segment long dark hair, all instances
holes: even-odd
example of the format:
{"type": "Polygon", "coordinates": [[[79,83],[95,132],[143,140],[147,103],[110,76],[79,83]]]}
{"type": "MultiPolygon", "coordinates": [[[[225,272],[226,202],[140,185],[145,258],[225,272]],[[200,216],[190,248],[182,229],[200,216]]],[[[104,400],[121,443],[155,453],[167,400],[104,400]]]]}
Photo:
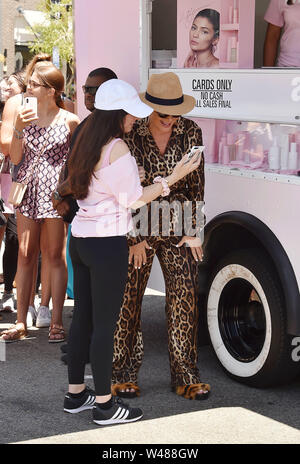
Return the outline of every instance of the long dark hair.
{"type": "Polygon", "coordinates": [[[115,110],[107,111],[95,109],[88,117],[83,127],[78,135],[68,161],[68,180],[73,194],[76,199],[83,199],[87,197],[89,188],[96,164],[98,163],[102,148],[113,138],[123,137],[124,133],[124,126],[123,128],[124,117],[128,114],[123,110],[115,110]]]}
{"type": "Polygon", "coordinates": [[[200,11],[199,11],[195,17],[194,20],[199,17],[203,17],[208,19],[212,25],[214,30],[214,38],[218,38],[219,36],[220,22],[220,16],[219,12],[213,9],[204,9],[200,11]]]}

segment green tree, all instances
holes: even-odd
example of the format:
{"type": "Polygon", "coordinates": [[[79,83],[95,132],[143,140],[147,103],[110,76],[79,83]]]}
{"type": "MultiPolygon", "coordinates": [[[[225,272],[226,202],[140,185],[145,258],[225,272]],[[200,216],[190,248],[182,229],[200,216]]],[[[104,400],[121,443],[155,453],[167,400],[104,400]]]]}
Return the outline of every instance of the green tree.
{"type": "Polygon", "coordinates": [[[35,36],[35,39],[29,46],[30,51],[36,54],[42,52],[52,55],[54,47],[58,49],[60,58],[60,68],[65,61],[68,65],[69,71],[67,77],[66,87],[68,96],[73,93],[74,73],[74,48],[73,31],[72,0],[62,0],[58,1],[42,0],[39,6],[39,10],[43,12],[45,18],[43,22],[35,25],[31,28],[35,36]]]}

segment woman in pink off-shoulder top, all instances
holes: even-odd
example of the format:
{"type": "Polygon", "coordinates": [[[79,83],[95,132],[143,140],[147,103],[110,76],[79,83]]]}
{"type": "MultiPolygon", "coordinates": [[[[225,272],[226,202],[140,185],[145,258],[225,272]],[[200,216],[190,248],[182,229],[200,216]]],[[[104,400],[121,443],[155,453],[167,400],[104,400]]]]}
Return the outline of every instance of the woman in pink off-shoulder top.
{"type": "Polygon", "coordinates": [[[128,271],[128,248],[126,235],[132,228],[130,208],[137,208],[153,200],[161,195],[168,195],[170,186],[197,168],[200,161],[195,161],[196,155],[187,162],[187,155],[179,161],[170,175],[145,188],[141,187],[137,165],[126,144],[121,138],[130,131],[136,119],[149,116],[153,110],[147,105],[141,102],[135,89],[125,82],[117,79],[112,79],[100,85],[95,98],[95,110],[88,118],[72,150],[68,164],[69,173],[66,182],[60,185],[57,199],[58,203],[62,196],[72,193],[78,202],[79,209],[72,223],[72,233],[70,241],[70,251],[74,272],[74,312],[69,334],[68,355],[69,390],[65,397],[64,408],[66,412],[75,413],[87,409],[93,409],[93,421],[100,425],[130,422],[140,419],[144,413],[138,408],[130,408],[117,398],[111,396],[111,380],[114,334],[122,300],[128,271]],[[84,384],[84,372],[89,353],[95,387],[95,392],[84,384]]]}

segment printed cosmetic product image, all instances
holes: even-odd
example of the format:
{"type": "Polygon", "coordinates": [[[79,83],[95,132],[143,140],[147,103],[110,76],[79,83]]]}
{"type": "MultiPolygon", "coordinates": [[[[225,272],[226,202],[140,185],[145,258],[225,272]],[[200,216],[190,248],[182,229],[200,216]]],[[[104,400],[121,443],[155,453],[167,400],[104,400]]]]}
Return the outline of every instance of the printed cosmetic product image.
{"type": "Polygon", "coordinates": [[[227,136],[227,143],[229,150],[229,161],[235,161],[236,159],[236,153],[235,138],[233,133],[228,133],[227,136]]]}
{"type": "Polygon", "coordinates": [[[219,145],[218,160],[219,164],[223,164],[224,162],[224,148],[227,144],[227,137],[226,132],[223,132],[223,134],[220,141],[219,145]]]}
{"type": "Polygon", "coordinates": [[[220,52],[220,67],[225,68],[253,68],[254,44],[255,3],[250,0],[222,0],[221,5],[221,13],[220,36],[219,46],[220,52]]]}
{"type": "Polygon", "coordinates": [[[221,120],[219,126],[217,133],[219,134],[219,143],[215,145],[217,150],[214,156],[211,157],[213,163],[218,163],[231,169],[239,170],[248,169],[246,170],[272,171],[278,174],[289,175],[297,175],[300,169],[300,131],[295,128],[292,130],[281,124],[275,124],[221,120]]]}
{"type": "Polygon", "coordinates": [[[262,165],[264,160],[264,152],[263,145],[259,143],[257,143],[255,148],[252,149],[251,156],[250,155],[251,161],[251,165],[255,164],[256,167],[258,167],[262,165]]]}
{"type": "Polygon", "coordinates": [[[228,39],[227,59],[228,62],[232,63],[236,63],[237,61],[237,45],[238,45],[236,36],[233,36],[228,39]]]}
{"type": "Polygon", "coordinates": [[[224,144],[221,140],[219,144],[218,159],[218,163],[221,164],[223,163],[223,152],[224,144]]]}
{"type": "MultiPolygon", "coordinates": [[[[296,132],[295,137],[295,141],[298,153],[300,153],[300,132],[296,132]]],[[[298,169],[300,169],[300,158],[299,156],[298,163],[298,169]]]]}
{"type": "Polygon", "coordinates": [[[237,40],[235,36],[231,38],[231,47],[230,62],[235,63],[237,62],[237,40]]]}
{"type": "Polygon", "coordinates": [[[244,157],[244,152],[243,154],[244,146],[245,137],[243,133],[244,132],[239,132],[237,138],[237,142],[236,159],[238,161],[243,161],[244,157]]]}
{"type": "Polygon", "coordinates": [[[293,142],[291,144],[291,149],[289,153],[288,162],[288,169],[291,170],[296,171],[298,168],[298,161],[297,144],[293,142]]]}
{"type": "Polygon", "coordinates": [[[257,153],[260,161],[261,159],[263,162],[264,156],[264,148],[262,144],[258,144],[257,147],[257,153]]]}
{"type": "Polygon", "coordinates": [[[237,0],[234,0],[233,11],[233,23],[236,24],[238,23],[239,19],[239,17],[237,5],[237,0]]]}
{"type": "Polygon", "coordinates": [[[244,140],[243,133],[241,132],[239,132],[237,136],[236,149],[236,160],[239,161],[243,161],[244,157],[244,151],[243,153],[244,147],[244,140]]]}
{"type": "Polygon", "coordinates": [[[230,5],[228,11],[228,24],[232,24],[233,22],[233,7],[234,6],[230,5]]]}
{"type": "Polygon", "coordinates": [[[226,144],[223,149],[223,163],[224,165],[228,165],[230,160],[230,151],[228,146],[226,144]]]}
{"type": "Polygon", "coordinates": [[[287,134],[282,134],[280,140],[281,149],[280,164],[280,169],[283,170],[283,171],[288,169],[288,165],[289,147],[289,135],[287,134]]]}
{"type": "Polygon", "coordinates": [[[277,137],[275,135],[274,137],[273,144],[270,149],[269,152],[268,157],[269,169],[274,170],[279,170],[280,168],[280,148],[278,145],[277,137]]]}
{"type": "Polygon", "coordinates": [[[237,24],[239,20],[238,7],[238,2],[239,1],[235,0],[233,2],[233,4],[229,5],[228,12],[228,23],[231,24],[237,24]]]}
{"type": "Polygon", "coordinates": [[[240,159],[247,164],[250,163],[250,159],[251,141],[251,136],[249,132],[247,131],[243,131],[239,133],[239,136],[241,140],[242,144],[242,146],[240,150],[239,159],[240,159]]]}

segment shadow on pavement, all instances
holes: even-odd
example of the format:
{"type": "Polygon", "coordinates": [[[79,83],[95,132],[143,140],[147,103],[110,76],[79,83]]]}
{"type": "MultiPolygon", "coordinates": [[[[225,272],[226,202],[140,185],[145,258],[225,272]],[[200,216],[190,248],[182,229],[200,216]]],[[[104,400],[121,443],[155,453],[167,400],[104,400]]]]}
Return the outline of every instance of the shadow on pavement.
{"type": "MultiPolygon", "coordinates": [[[[178,396],[171,392],[166,335],[166,328],[164,308],[164,296],[144,296],[142,323],[144,337],[145,355],[139,379],[142,396],[129,402],[142,407],[144,411],[144,420],[166,417],[197,411],[219,408],[238,407],[247,409],[291,427],[300,429],[300,419],[298,409],[294,406],[299,403],[300,379],[284,387],[262,390],[247,387],[234,381],[227,377],[218,363],[210,346],[204,346],[199,348],[199,366],[203,381],[211,384],[212,390],[210,398],[205,401],[189,401],[178,396]]],[[[60,344],[49,344],[47,338],[48,332],[47,328],[30,330],[28,339],[6,346],[6,362],[0,362],[0,443],[24,441],[32,439],[95,429],[89,410],[75,416],[63,413],[63,400],[67,385],[67,368],[60,360],[60,344]]],[[[64,324],[67,329],[71,321],[72,303],[69,299],[66,303],[64,314],[64,324]]],[[[14,322],[15,315],[3,313],[3,318],[0,322],[0,329],[3,329],[5,324],[14,322]]],[[[91,368],[87,366],[86,375],[91,376],[91,368]]],[[[93,386],[92,381],[89,377],[86,384],[93,386]]]]}

